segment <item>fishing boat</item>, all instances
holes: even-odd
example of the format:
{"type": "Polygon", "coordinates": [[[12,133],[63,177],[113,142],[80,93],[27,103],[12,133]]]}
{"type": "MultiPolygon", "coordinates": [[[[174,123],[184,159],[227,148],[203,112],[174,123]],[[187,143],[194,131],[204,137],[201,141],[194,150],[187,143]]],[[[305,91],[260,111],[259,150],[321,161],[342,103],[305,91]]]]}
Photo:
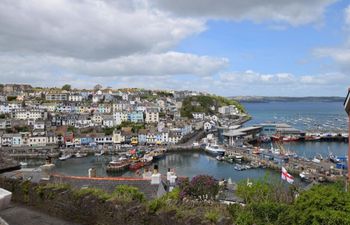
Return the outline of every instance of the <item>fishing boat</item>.
{"type": "Polygon", "coordinates": [[[236,155],[235,158],[236,161],[241,162],[243,160],[243,156],[241,155],[236,155]]]}
{"type": "Polygon", "coordinates": [[[121,172],[125,170],[129,167],[130,163],[126,160],[121,161],[119,160],[111,160],[113,161],[109,162],[106,168],[106,171],[109,172],[121,172]]]}
{"type": "Polygon", "coordinates": [[[287,142],[298,141],[299,139],[299,137],[295,136],[286,136],[282,138],[283,142],[287,142]]]}
{"type": "Polygon", "coordinates": [[[72,155],[70,154],[66,154],[68,155],[61,155],[63,156],[59,157],[59,160],[64,161],[72,157],[72,155]]]}
{"type": "Polygon", "coordinates": [[[280,135],[274,135],[270,138],[274,141],[279,141],[283,139],[284,138],[280,135]]]}
{"type": "Polygon", "coordinates": [[[242,171],[243,169],[241,165],[237,164],[234,166],[234,169],[238,171],[242,171]]]}
{"type": "Polygon", "coordinates": [[[77,152],[75,155],[76,158],[80,158],[88,156],[87,155],[87,153],[83,153],[77,152]]]}
{"type": "Polygon", "coordinates": [[[104,150],[101,150],[100,153],[95,153],[95,156],[100,156],[104,155],[105,151],[104,153],[104,150]]]}
{"type": "Polygon", "coordinates": [[[224,157],[219,155],[215,158],[219,161],[223,161],[224,157]]]}
{"type": "Polygon", "coordinates": [[[144,162],[142,161],[136,161],[138,162],[134,162],[129,165],[129,169],[131,170],[135,170],[134,171],[139,169],[143,167],[144,166],[144,162]]]}
{"type": "Polygon", "coordinates": [[[205,151],[209,153],[210,154],[215,155],[219,155],[223,156],[225,154],[225,150],[221,148],[217,145],[208,145],[205,147],[205,151]]]}
{"type": "Polygon", "coordinates": [[[321,160],[315,157],[312,159],[312,162],[316,163],[320,163],[321,161],[321,160]]]}
{"type": "Polygon", "coordinates": [[[312,134],[313,135],[306,135],[305,137],[305,141],[316,141],[321,139],[320,135],[316,135],[312,134]]]}
{"type": "Polygon", "coordinates": [[[26,162],[21,161],[20,163],[19,161],[19,163],[21,167],[25,167],[29,164],[26,162]]]}
{"type": "Polygon", "coordinates": [[[310,180],[310,173],[305,171],[302,171],[299,175],[301,179],[301,180],[306,181],[310,180]]]}
{"type": "Polygon", "coordinates": [[[151,164],[153,160],[153,156],[152,156],[148,154],[147,154],[142,157],[144,158],[141,158],[141,160],[144,164],[145,165],[150,165],[151,164]]]}
{"type": "Polygon", "coordinates": [[[331,162],[335,163],[339,163],[340,161],[340,159],[339,159],[331,153],[330,152],[328,157],[331,162]]]}
{"type": "Polygon", "coordinates": [[[254,149],[252,153],[255,154],[260,154],[261,152],[259,148],[257,147],[255,148],[254,149]]]}
{"type": "Polygon", "coordinates": [[[165,150],[163,149],[158,149],[153,151],[152,152],[153,160],[158,160],[165,157],[165,150]]]}

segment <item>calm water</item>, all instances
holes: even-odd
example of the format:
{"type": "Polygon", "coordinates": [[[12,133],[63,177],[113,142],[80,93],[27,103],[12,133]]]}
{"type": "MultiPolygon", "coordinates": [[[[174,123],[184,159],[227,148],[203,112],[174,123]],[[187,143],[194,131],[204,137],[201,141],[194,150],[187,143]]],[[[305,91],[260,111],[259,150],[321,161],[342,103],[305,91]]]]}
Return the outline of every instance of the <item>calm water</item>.
{"type": "MultiPolygon", "coordinates": [[[[280,122],[287,123],[297,128],[304,130],[313,130],[317,129],[324,132],[333,130],[339,132],[347,132],[346,126],[347,120],[346,115],[342,107],[342,103],[338,102],[273,102],[269,103],[249,103],[244,105],[253,118],[247,125],[256,124],[266,122],[280,122]]],[[[219,162],[214,158],[204,153],[198,153],[188,152],[190,153],[170,154],[157,162],[162,173],[165,174],[167,168],[174,168],[179,176],[185,176],[192,177],[199,174],[210,174],[218,179],[225,178],[230,178],[234,181],[238,181],[249,178],[251,179],[262,178],[267,174],[273,179],[280,180],[280,174],[275,171],[259,169],[254,169],[242,171],[237,171],[233,169],[234,165],[224,162],[219,162]]],[[[286,143],[284,148],[295,151],[300,156],[312,157],[317,154],[321,154],[326,157],[331,151],[334,155],[343,156],[346,154],[348,144],[340,142],[297,142],[295,143],[286,143]]],[[[56,163],[56,172],[69,175],[87,176],[87,170],[93,166],[96,167],[98,176],[109,176],[105,171],[105,165],[112,158],[102,158],[98,160],[96,157],[91,156],[86,158],[76,159],[70,159],[66,161],[56,163]]],[[[132,172],[126,172],[120,176],[139,176],[132,172]]]]}
{"type": "Polygon", "coordinates": [[[342,102],[270,102],[268,103],[245,103],[244,105],[249,113],[253,116],[253,119],[246,124],[249,125],[269,122],[286,123],[296,128],[307,131],[313,131],[317,130],[321,132],[328,132],[332,131],[341,133],[347,131],[347,116],[344,110],[342,102]]]}
{"type": "MultiPolygon", "coordinates": [[[[185,176],[192,177],[201,174],[206,174],[211,175],[219,179],[226,178],[226,179],[230,178],[234,181],[239,181],[243,179],[252,178],[250,179],[262,178],[267,175],[268,175],[270,179],[279,179],[280,174],[275,171],[260,169],[254,169],[239,171],[234,170],[234,164],[218,161],[213,157],[203,152],[189,152],[180,154],[176,153],[167,154],[166,157],[156,162],[150,166],[152,169],[154,164],[157,164],[162,174],[166,174],[167,168],[174,168],[178,176],[185,176]]],[[[105,156],[105,159],[98,159],[94,156],[90,156],[85,158],[73,158],[66,161],[60,161],[56,162],[56,167],[55,171],[62,174],[80,176],[88,176],[88,169],[94,166],[97,170],[97,176],[140,176],[133,172],[129,171],[123,174],[115,175],[107,174],[105,170],[105,162],[109,162],[110,157],[105,156]]]]}
{"type": "MultiPolygon", "coordinates": [[[[286,123],[298,129],[307,131],[332,132],[342,133],[347,131],[347,116],[344,110],[342,102],[271,102],[267,103],[245,103],[244,105],[249,113],[252,115],[253,119],[245,125],[250,125],[268,122],[286,123]]],[[[326,156],[331,152],[338,156],[345,156],[349,144],[341,142],[293,142],[284,144],[285,148],[293,151],[301,156],[312,157],[319,154],[326,156]]]]}

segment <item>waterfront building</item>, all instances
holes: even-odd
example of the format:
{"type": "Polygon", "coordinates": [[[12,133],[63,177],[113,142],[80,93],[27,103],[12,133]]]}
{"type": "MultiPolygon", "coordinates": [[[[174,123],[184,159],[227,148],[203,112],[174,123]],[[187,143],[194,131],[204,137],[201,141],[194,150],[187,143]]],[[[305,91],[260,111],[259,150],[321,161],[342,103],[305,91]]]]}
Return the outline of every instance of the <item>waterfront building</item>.
{"type": "Polygon", "coordinates": [[[28,145],[32,147],[41,146],[46,146],[47,141],[47,137],[45,136],[33,136],[29,138],[29,140],[28,145]]]}
{"type": "Polygon", "coordinates": [[[12,137],[12,147],[18,147],[22,146],[22,135],[20,134],[13,134],[12,137]]]}
{"type": "Polygon", "coordinates": [[[80,144],[84,146],[85,145],[89,145],[94,142],[94,138],[89,136],[83,136],[85,137],[80,137],[80,144]]]}
{"type": "Polygon", "coordinates": [[[112,142],[115,144],[120,144],[124,142],[124,137],[122,135],[121,131],[115,130],[114,129],[112,136],[112,142]]]}

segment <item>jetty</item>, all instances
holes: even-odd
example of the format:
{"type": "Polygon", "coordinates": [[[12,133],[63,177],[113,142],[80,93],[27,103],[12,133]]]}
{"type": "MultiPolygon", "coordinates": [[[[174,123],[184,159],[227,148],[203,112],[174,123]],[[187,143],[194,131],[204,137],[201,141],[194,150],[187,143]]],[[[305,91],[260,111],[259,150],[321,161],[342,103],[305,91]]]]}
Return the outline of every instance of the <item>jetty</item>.
{"type": "Polygon", "coordinates": [[[326,159],[317,161],[307,160],[303,158],[296,157],[290,156],[292,155],[275,154],[267,151],[261,152],[258,154],[254,154],[255,149],[250,147],[234,147],[230,146],[225,148],[226,151],[225,156],[229,159],[233,159],[237,156],[242,156],[243,161],[256,165],[263,168],[267,168],[280,171],[283,165],[291,174],[300,176],[298,175],[303,172],[308,175],[307,179],[310,180],[327,181],[331,182],[344,178],[345,173],[344,169],[336,168],[337,165],[326,159]]]}

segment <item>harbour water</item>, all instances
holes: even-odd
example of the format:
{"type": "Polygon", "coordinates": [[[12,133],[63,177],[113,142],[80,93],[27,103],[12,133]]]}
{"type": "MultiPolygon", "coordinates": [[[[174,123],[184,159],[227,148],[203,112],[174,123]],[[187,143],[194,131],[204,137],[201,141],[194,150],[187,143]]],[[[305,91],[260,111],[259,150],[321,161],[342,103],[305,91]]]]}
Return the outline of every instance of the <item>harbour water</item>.
{"type": "MultiPolygon", "coordinates": [[[[192,177],[201,174],[207,174],[213,176],[218,179],[226,179],[231,178],[232,180],[237,182],[243,179],[244,180],[248,178],[253,179],[262,178],[267,175],[270,179],[274,179],[278,180],[280,175],[278,172],[270,170],[260,169],[252,169],[240,171],[234,170],[234,164],[229,163],[216,160],[215,157],[208,155],[203,152],[187,152],[183,153],[172,153],[168,154],[163,158],[153,163],[149,168],[153,168],[154,163],[158,165],[161,173],[166,174],[167,169],[170,168],[175,169],[178,176],[192,177]]],[[[66,175],[81,176],[87,176],[89,167],[95,167],[97,171],[97,176],[125,176],[129,177],[140,176],[139,174],[129,171],[122,174],[107,174],[105,168],[105,162],[109,161],[111,157],[105,156],[102,158],[98,158],[94,156],[90,156],[85,158],[74,158],[64,161],[57,161],[56,164],[55,172],[66,175]]]]}
{"type": "MultiPolygon", "coordinates": [[[[306,130],[310,130],[341,132],[347,132],[346,127],[347,120],[341,102],[273,102],[269,103],[249,103],[245,104],[247,111],[253,116],[252,120],[248,122],[248,125],[256,124],[266,122],[276,122],[287,123],[299,129],[306,130]]],[[[275,171],[263,169],[252,169],[241,171],[234,170],[234,164],[218,161],[213,157],[201,152],[188,152],[184,153],[175,153],[169,154],[164,158],[154,163],[159,165],[160,171],[165,175],[167,168],[174,168],[179,176],[183,176],[192,177],[199,174],[208,174],[220,179],[224,178],[226,179],[230,178],[236,182],[241,180],[262,178],[267,175],[272,179],[280,180],[280,173],[275,171]]],[[[96,167],[98,176],[140,176],[139,174],[129,171],[122,174],[107,174],[105,169],[106,163],[112,159],[106,156],[99,159],[93,156],[88,157],[57,162],[55,171],[62,174],[80,176],[86,176],[89,168],[96,167]]],[[[331,152],[335,155],[340,156],[344,156],[347,151],[348,143],[340,142],[291,142],[284,145],[286,149],[296,152],[299,156],[311,158],[316,155],[320,154],[325,157],[331,152]]]]}
{"type": "MultiPolygon", "coordinates": [[[[298,129],[305,131],[309,131],[323,133],[333,132],[338,133],[343,133],[347,132],[347,125],[348,119],[343,107],[343,102],[268,102],[266,103],[244,103],[245,108],[253,118],[245,125],[250,125],[273,122],[280,123],[286,123],[298,129]]],[[[283,144],[287,150],[292,150],[301,156],[311,158],[316,155],[320,154],[325,157],[331,152],[335,155],[339,156],[343,156],[347,153],[348,143],[340,142],[291,142],[283,144]]]]}
{"type": "Polygon", "coordinates": [[[249,125],[263,123],[267,122],[286,123],[298,129],[306,131],[327,132],[347,132],[347,116],[344,110],[342,102],[269,102],[265,103],[244,103],[245,107],[253,119],[246,124],[249,125]]]}

